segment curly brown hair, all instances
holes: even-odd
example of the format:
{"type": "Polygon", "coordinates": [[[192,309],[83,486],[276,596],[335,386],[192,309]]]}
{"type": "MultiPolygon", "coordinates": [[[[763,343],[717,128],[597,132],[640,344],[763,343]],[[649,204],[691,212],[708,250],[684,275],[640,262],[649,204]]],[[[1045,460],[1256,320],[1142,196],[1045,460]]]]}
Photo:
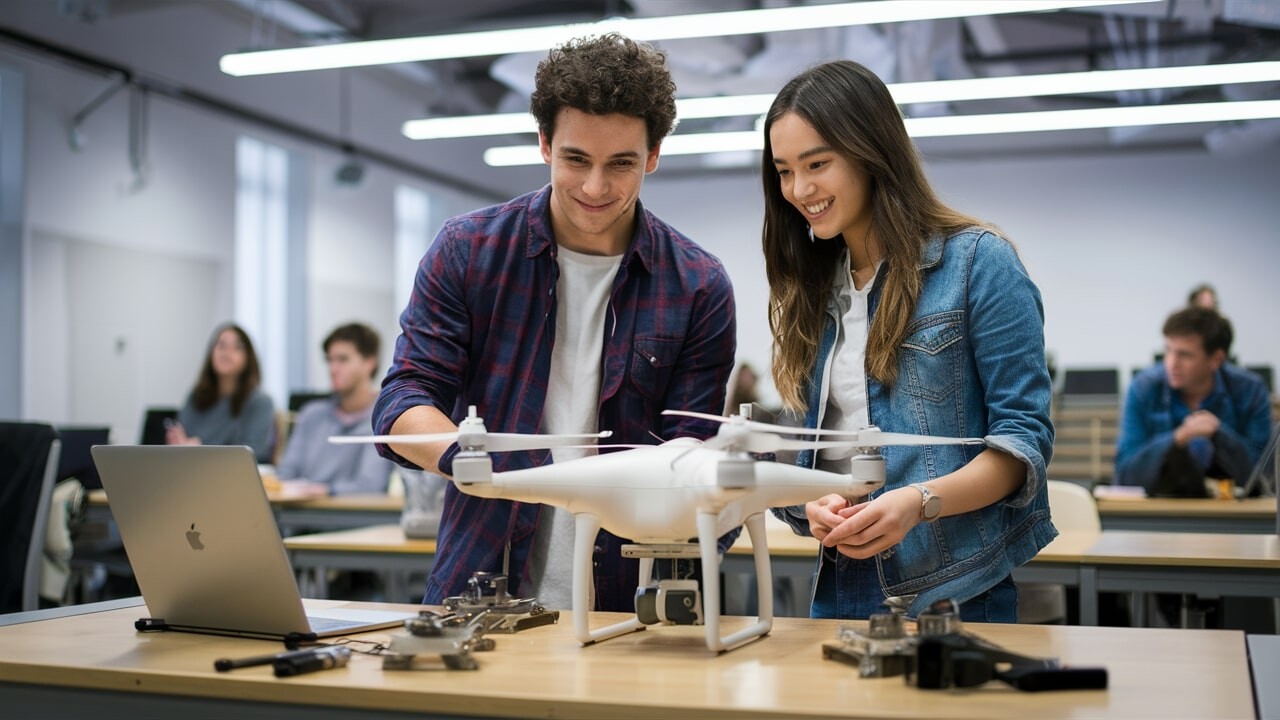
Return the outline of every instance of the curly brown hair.
{"type": "Polygon", "coordinates": [[[595,115],[618,113],[642,119],[646,122],[648,149],[656,147],[673,129],[676,115],[674,82],[666,66],[666,54],[647,44],[636,42],[617,33],[610,33],[596,37],[577,38],[551,50],[537,68],[530,108],[542,134],[550,141],[559,111],[564,108],[572,108],[595,115]]]}

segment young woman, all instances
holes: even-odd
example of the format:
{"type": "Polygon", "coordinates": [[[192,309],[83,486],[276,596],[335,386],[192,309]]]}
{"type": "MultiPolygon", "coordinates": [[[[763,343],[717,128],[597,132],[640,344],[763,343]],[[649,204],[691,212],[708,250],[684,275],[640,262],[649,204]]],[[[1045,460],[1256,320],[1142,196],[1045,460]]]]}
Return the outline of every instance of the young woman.
{"type": "Polygon", "coordinates": [[[179,413],[178,422],[168,428],[167,444],[246,445],[252,447],[259,463],[271,463],[274,446],[274,408],[270,397],[259,390],[260,376],[259,364],[252,344],[246,332],[237,325],[227,324],[216,329],[196,384],[179,413]]]}
{"type": "MultiPolygon", "coordinates": [[[[765,120],[763,163],[765,206],[763,247],[769,284],[774,380],[787,407],[804,415],[807,427],[853,431],[872,424],[886,431],[985,438],[985,445],[885,446],[886,486],[868,498],[848,499],[834,494],[776,512],[799,533],[815,535],[823,543],[811,613],[815,617],[864,618],[883,609],[885,598],[915,596],[908,612],[913,616],[937,599],[954,599],[965,620],[1015,622],[1017,593],[1010,571],[1032,557],[1056,535],[1047,506],[1046,468],[1054,437],[1049,415],[1051,384],[1045,363],[1042,300],[1011,244],[990,228],[943,205],[931,188],[894,100],[881,80],[857,62],[839,61],[815,67],[794,78],[780,91],[765,120]]],[[[799,464],[849,473],[849,451],[802,452],[799,464]]]]}

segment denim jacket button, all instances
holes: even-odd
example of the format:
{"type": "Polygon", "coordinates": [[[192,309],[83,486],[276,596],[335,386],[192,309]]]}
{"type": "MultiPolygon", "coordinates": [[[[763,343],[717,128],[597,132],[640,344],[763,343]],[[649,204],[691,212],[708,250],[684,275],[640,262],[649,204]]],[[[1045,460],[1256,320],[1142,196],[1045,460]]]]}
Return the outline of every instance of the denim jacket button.
{"type": "Polygon", "coordinates": [[[887,560],[893,557],[894,551],[892,547],[881,552],[879,555],[881,559],[887,560]]]}

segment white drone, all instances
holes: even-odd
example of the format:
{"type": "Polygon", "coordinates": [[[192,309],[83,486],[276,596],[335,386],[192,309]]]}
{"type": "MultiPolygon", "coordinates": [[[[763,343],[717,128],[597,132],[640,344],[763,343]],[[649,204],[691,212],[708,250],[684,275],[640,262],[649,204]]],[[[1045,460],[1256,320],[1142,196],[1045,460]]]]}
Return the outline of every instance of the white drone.
{"type": "Polygon", "coordinates": [[[576,637],[585,645],[642,629],[653,623],[706,624],[706,645],[714,652],[724,651],[771,632],[773,614],[772,575],[765,530],[766,509],[801,504],[832,493],[859,498],[884,485],[884,459],[874,449],[890,445],[982,444],[982,439],[947,438],[883,432],[874,426],[853,432],[793,428],[752,421],[738,414],[728,417],[668,409],[664,414],[688,416],[722,423],[716,436],[705,441],[686,438],[526,469],[494,473],[489,453],[568,446],[611,436],[609,431],[585,435],[488,434],[473,405],[455,433],[329,438],[334,443],[426,443],[456,440],[461,450],[453,461],[453,481],[461,492],[480,497],[548,504],[566,509],[576,516],[572,605],[576,637]],[[594,539],[601,527],[635,544],[623,546],[623,555],[640,558],[641,595],[650,589],[654,558],[698,557],[704,567],[702,596],[709,599],[703,613],[694,581],[660,580],[655,594],[637,598],[637,617],[592,631],[589,624],[594,539]],[[759,612],[756,623],[728,636],[720,636],[718,537],[745,524],[752,544],[757,578],[759,612]],[[848,475],[753,459],[750,454],[831,447],[858,448],[848,475]],[[781,435],[808,435],[815,439],[790,439],[781,435]]]}

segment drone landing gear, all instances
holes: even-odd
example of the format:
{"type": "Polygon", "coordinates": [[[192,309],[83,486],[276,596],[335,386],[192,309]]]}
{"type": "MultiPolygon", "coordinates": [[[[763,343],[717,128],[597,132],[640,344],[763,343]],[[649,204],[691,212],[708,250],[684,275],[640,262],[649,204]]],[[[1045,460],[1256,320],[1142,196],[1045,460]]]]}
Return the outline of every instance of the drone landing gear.
{"type": "Polygon", "coordinates": [[[719,560],[716,533],[719,517],[717,513],[700,512],[696,515],[703,568],[704,597],[712,599],[705,614],[707,647],[714,652],[723,652],[765,635],[771,631],[773,616],[773,597],[771,563],[768,552],[764,514],[759,513],[749,516],[744,523],[752,543],[757,579],[759,613],[755,624],[724,637],[720,633],[720,611],[718,601],[720,590],[719,560]]]}
{"type": "MultiPolygon", "coordinates": [[[[578,640],[585,645],[613,638],[625,634],[645,629],[645,624],[636,617],[595,630],[590,629],[589,614],[592,607],[591,598],[594,541],[601,527],[600,518],[589,513],[575,514],[575,538],[573,576],[573,617],[575,633],[578,640]]],[[[644,558],[640,560],[640,576],[645,579],[652,572],[653,558],[644,558]]]]}
{"type": "MultiPolygon", "coordinates": [[[[696,518],[699,538],[696,548],[703,567],[703,597],[710,600],[703,609],[707,647],[714,652],[723,652],[768,634],[772,629],[773,611],[772,577],[763,513],[757,513],[747,518],[745,524],[752,542],[757,579],[759,615],[755,624],[726,636],[721,636],[719,599],[720,593],[718,534],[719,514],[699,511],[696,518]]],[[[599,518],[587,512],[575,515],[574,581],[573,586],[574,627],[577,639],[585,645],[610,639],[625,634],[645,629],[646,624],[639,616],[595,630],[590,630],[589,621],[592,556],[594,540],[600,528],[599,518]]],[[[640,585],[647,584],[652,574],[655,556],[670,557],[670,546],[660,545],[651,552],[631,550],[632,555],[640,558],[640,585]]],[[[677,556],[692,556],[692,546],[683,546],[677,556]]],[[[678,592],[688,592],[684,587],[670,587],[678,592]]]]}

